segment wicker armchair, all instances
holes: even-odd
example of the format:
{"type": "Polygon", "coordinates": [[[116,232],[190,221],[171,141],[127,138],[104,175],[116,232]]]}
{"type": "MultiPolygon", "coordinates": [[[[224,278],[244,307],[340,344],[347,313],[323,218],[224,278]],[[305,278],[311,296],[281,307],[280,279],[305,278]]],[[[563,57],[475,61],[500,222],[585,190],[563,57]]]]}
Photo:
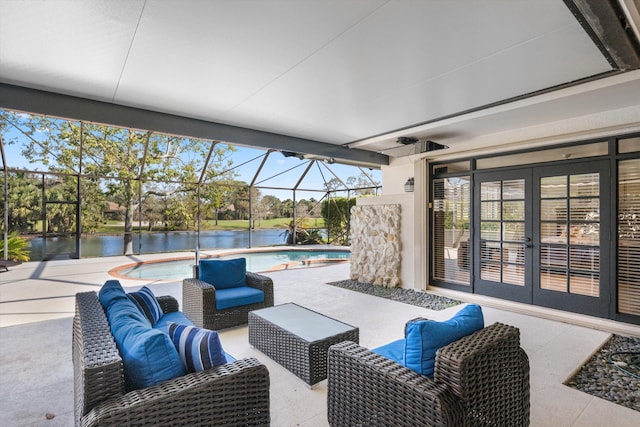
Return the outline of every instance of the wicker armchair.
{"type": "Polygon", "coordinates": [[[194,278],[183,279],[183,313],[197,326],[214,330],[218,330],[248,323],[248,311],[274,306],[273,282],[271,278],[254,273],[246,272],[246,285],[264,291],[264,302],[228,308],[221,310],[216,309],[216,290],[214,286],[199,279],[199,271],[198,266],[194,266],[194,278]]]}
{"type": "MultiPolygon", "coordinates": [[[[75,418],[76,426],[121,426],[142,425],[165,426],[193,425],[266,426],[270,424],[269,372],[265,366],[253,358],[244,359],[200,372],[186,375],[148,388],[126,392],[122,360],[110,330],[108,320],[95,292],[77,293],[73,328],[72,355],[74,370],[75,418]]],[[[165,296],[158,299],[165,313],[178,310],[178,303],[174,298],[165,296]]]]}
{"type": "Polygon", "coordinates": [[[526,353],[519,347],[519,330],[512,326],[496,323],[440,349],[437,354],[434,379],[421,375],[349,341],[332,346],[329,350],[328,363],[328,418],[331,426],[468,426],[525,426],[529,424],[530,402],[529,379],[529,363],[526,353]]]}

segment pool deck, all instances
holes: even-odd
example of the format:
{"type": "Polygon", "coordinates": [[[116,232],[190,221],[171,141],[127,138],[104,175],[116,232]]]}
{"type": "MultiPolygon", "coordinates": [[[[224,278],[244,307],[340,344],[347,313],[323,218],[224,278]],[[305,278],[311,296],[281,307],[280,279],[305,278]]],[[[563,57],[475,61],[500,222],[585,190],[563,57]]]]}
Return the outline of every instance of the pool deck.
{"type": "MultiPolygon", "coordinates": [[[[73,367],[71,361],[71,321],[74,311],[74,296],[77,292],[98,291],[105,281],[113,278],[107,271],[124,264],[190,254],[166,254],[25,263],[0,273],[0,387],[0,426],[73,426],[73,367]]],[[[598,426],[634,427],[640,425],[640,413],[565,386],[563,382],[609,338],[611,331],[640,337],[640,327],[583,316],[565,316],[553,311],[525,307],[493,299],[484,299],[457,293],[457,298],[482,304],[486,325],[498,321],[516,326],[521,330],[521,344],[529,356],[531,365],[531,426],[598,426]]],[[[451,317],[461,306],[435,311],[327,285],[325,283],[349,279],[349,262],[325,267],[277,271],[265,274],[274,280],[275,304],[294,302],[360,328],[360,344],[370,349],[400,338],[406,321],[416,317],[426,317],[441,320],[451,317]]],[[[271,380],[271,418],[273,426],[327,427],[326,403],[327,385],[324,380],[312,389],[291,373],[248,344],[247,326],[221,331],[220,336],[225,350],[238,358],[255,357],[268,367],[271,380]]],[[[181,282],[120,279],[123,286],[132,291],[146,284],[158,295],[172,294],[181,303],[181,282]]]]}

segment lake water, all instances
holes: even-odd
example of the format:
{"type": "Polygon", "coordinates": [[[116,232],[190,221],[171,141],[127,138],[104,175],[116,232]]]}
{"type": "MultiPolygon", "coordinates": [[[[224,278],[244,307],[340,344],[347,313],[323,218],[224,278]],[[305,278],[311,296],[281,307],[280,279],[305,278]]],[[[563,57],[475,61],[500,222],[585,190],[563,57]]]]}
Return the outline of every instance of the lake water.
{"type": "MultiPolygon", "coordinates": [[[[250,243],[250,230],[226,231],[200,231],[200,250],[215,249],[229,249],[280,245],[285,244],[284,229],[265,229],[263,230],[253,230],[250,243]]],[[[157,253],[183,251],[194,251],[196,246],[197,232],[158,232],[154,233],[134,234],[133,241],[133,253],[157,253]]],[[[105,235],[103,236],[87,236],[81,238],[81,257],[96,257],[115,256],[123,254],[123,235],[105,235]]],[[[75,252],[75,239],[68,237],[47,238],[46,252],[50,254],[75,252]]],[[[31,261],[43,259],[42,238],[32,238],[30,242],[31,261]]]]}

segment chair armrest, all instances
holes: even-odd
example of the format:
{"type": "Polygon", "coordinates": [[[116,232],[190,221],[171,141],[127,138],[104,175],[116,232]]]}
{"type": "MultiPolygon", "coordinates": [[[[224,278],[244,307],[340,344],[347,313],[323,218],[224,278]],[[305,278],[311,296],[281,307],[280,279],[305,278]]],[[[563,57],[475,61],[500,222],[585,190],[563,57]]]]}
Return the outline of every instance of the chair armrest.
{"type": "Polygon", "coordinates": [[[250,272],[246,272],[246,282],[248,286],[258,289],[262,290],[264,294],[265,300],[265,306],[273,306],[274,302],[273,283],[272,279],[266,276],[250,272]]]}
{"type": "Polygon", "coordinates": [[[132,391],[122,396],[104,402],[91,410],[81,421],[81,426],[122,426],[147,424],[157,426],[188,425],[239,425],[268,426],[270,422],[269,389],[269,375],[267,367],[253,358],[239,360],[204,371],[190,374],[144,389],[132,391]]]}
{"type": "Polygon", "coordinates": [[[80,418],[92,408],[104,401],[125,394],[125,388],[123,363],[115,342],[111,334],[110,327],[103,308],[98,299],[97,292],[91,291],[76,294],[72,333],[72,357],[74,376],[74,404],[76,425],[80,418]]]}
{"type": "Polygon", "coordinates": [[[425,426],[462,426],[462,408],[453,394],[442,384],[438,384],[428,377],[421,375],[352,342],[346,341],[330,347],[328,357],[328,417],[330,426],[404,426],[408,427],[425,426]]]}
{"type": "Polygon", "coordinates": [[[441,348],[437,353],[434,377],[436,382],[446,384],[461,401],[465,411],[466,423],[475,424],[479,418],[488,425],[508,423],[512,426],[524,426],[529,424],[529,366],[526,354],[520,347],[518,328],[500,323],[496,323],[441,348]]]}
{"type": "Polygon", "coordinates": [[[183,291],[183,313],[197,326],[202,328],[212,323],[215,316],[216,309],[215,300],[215,295],[216,291],[214,286],[199,279],[191,278],[183,279],[182,293],[183,291]]]}
{"type": "Polygon", "coordinates": [[[156,298],[162,309],[164,314],[179,311],[179,305],[178,301],[174,297],[169,295],[160,296],[156,298]]]}

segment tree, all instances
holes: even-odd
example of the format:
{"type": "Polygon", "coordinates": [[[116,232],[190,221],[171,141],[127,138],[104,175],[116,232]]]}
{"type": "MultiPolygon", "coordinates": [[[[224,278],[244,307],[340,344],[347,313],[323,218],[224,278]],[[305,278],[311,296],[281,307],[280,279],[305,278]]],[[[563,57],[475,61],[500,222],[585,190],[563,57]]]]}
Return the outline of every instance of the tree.
{"type": "Polygon", "coordinates": [[[165,219],[166,217],[166,199],[156,193],[152,193],[145,197],[140,210],[141,214],[140,220],[147,223],[147,228],[150,232],[156,224],[166,225],[165,219]]]}
{"type": "Polygon", "coordinates": [[[355,198],[334,197],[325,199],[322,204],[322,215],[324,219],[328,234],[332,242],[336,242],[342,245],[348,245],[348,232],[347,228],[350,216],[350,208],[356,204],[355,198]]]}
{"type": "Polygon", "coordinates": [[[84,198],[87,194],[93,202],[88,204],[80,202],[81,204],[81,215],[82,233],[90,233],[95,232],[104,220],[103,213],[109,204],[105,194],[100,190],[100,180],[96,178],[88,177],[80,180],[81,194],[81,198],[84,198]]]}
{"type": "Polygon", "coordinates": [[[309,202],[308,206],[309,206],[308,210],[311,217],[321,217],[321,203],[316,200],[314,197],[310,198],[308,202],[309,202]]]}
{"type": "Polygon", "coordinates": [[[235,181],[233,180],[237,177],[237,173],[233,168],[233,162],[231,155],[236,151],[235,147],[219,143],[216,143],[211,152],[209,163],[204,175],[204,179],[200,188],[200,197],[203,202],[201,205],[201,213],[206,218],[214,217],[216,226],[218,224],[219,216],[221,211],[232,203],[235,181]]]}
{"type": "Polygon", "coordinates": [[[228,206],[229,190],[228,186],[217,183],[207,183],[201,187],[201,198],[203,202],[201,205],[201,213],[204,218],[209,218],[213,217],[215,220],[215,225],[218,226],[219,217],[221,210],[228,206]]]}
{"type": "Polygon", "coordinates": [[[328,191],[350,190],[353,195],[375,195],[375,188],[370,188],[373,187],[380,186],[379,182],[373,180],[363,172],[357,176],[350,176],[344,180],[344,186],[339,179],[333,178],[325,183],[324,187],[328,191]]]}
{"type": "Polygon", "coordinates": [[[324,183],[324,189],[328,191],[347,190],[347,188],[339,179],[334,177],[324,183]]]}
{"type": "Polygon", "coordinates": [[[271,218],[278,217],[280,214],[282,202],[276,197],[272,195],[266,195],[262,197],[261,203],[262,209],[264,213],[266,218],[271,218]]]}
{"type": "MultiPolygon", "coordinates": [[[[35,176],[26,172],[18,172],[7,174],[8,194],[8,223],[6,226],[9,232],[22,232],[32,231],[41,217],[42,210],[40,201],[41,195],[41,181],[35,176]]],[[[5,221],[3,215],[0,221],[5,221]]]]}
{"type": "MultiPolygon", "coordinates": [[[[13,137],[4,139],[8,145],[21,143],[21,154],[30,161],[40,163],[59,174],[80,176],[83,181],[87,177],[109,177],[101,186],[82,193],[82,207],[83,223],[86,222],[87,208],[96,205],[97,199],[101,201],[106,197],[124,207],[124,227],[123,254],[132,254],[132,234],[134,211],[142,197],[140,193],[141,183],[150,181],[192,183],[184,185],[182,191],[193,191],[197,178],[207,156],[211,142],[179,137],[146,131],[120,128],[90,123],[84,123],[0,110],[0,118],[3,128],[11,126],[20,132],[22,138],[13,137]]],[[[207,169],[207,176],[215,176],[223,164],[213,161],[207,169]]],[[[170,212],[177,213],[192,210],[194,203],[182,200],[183,206],[170,212]]],[[[216,147],[215,158],[224,158],[227,151],[231,149],[227,146],[216,147]]]]}
{"type": "Polygon", "coordinates": [[[283,201],[282,201],[280,205],[280,212],[279,216],[282,217],[293,217],[293,200],[291,199],[287,199],[283,201]]]}
{"type": "Polygon", "coordinates": [[[249,218],[249,188],[247,184],[243,182],[234,181],[228,188],[228,199],[229,205],[232,205],[235,213],[235,219],[241,220],[249,218]]]}

